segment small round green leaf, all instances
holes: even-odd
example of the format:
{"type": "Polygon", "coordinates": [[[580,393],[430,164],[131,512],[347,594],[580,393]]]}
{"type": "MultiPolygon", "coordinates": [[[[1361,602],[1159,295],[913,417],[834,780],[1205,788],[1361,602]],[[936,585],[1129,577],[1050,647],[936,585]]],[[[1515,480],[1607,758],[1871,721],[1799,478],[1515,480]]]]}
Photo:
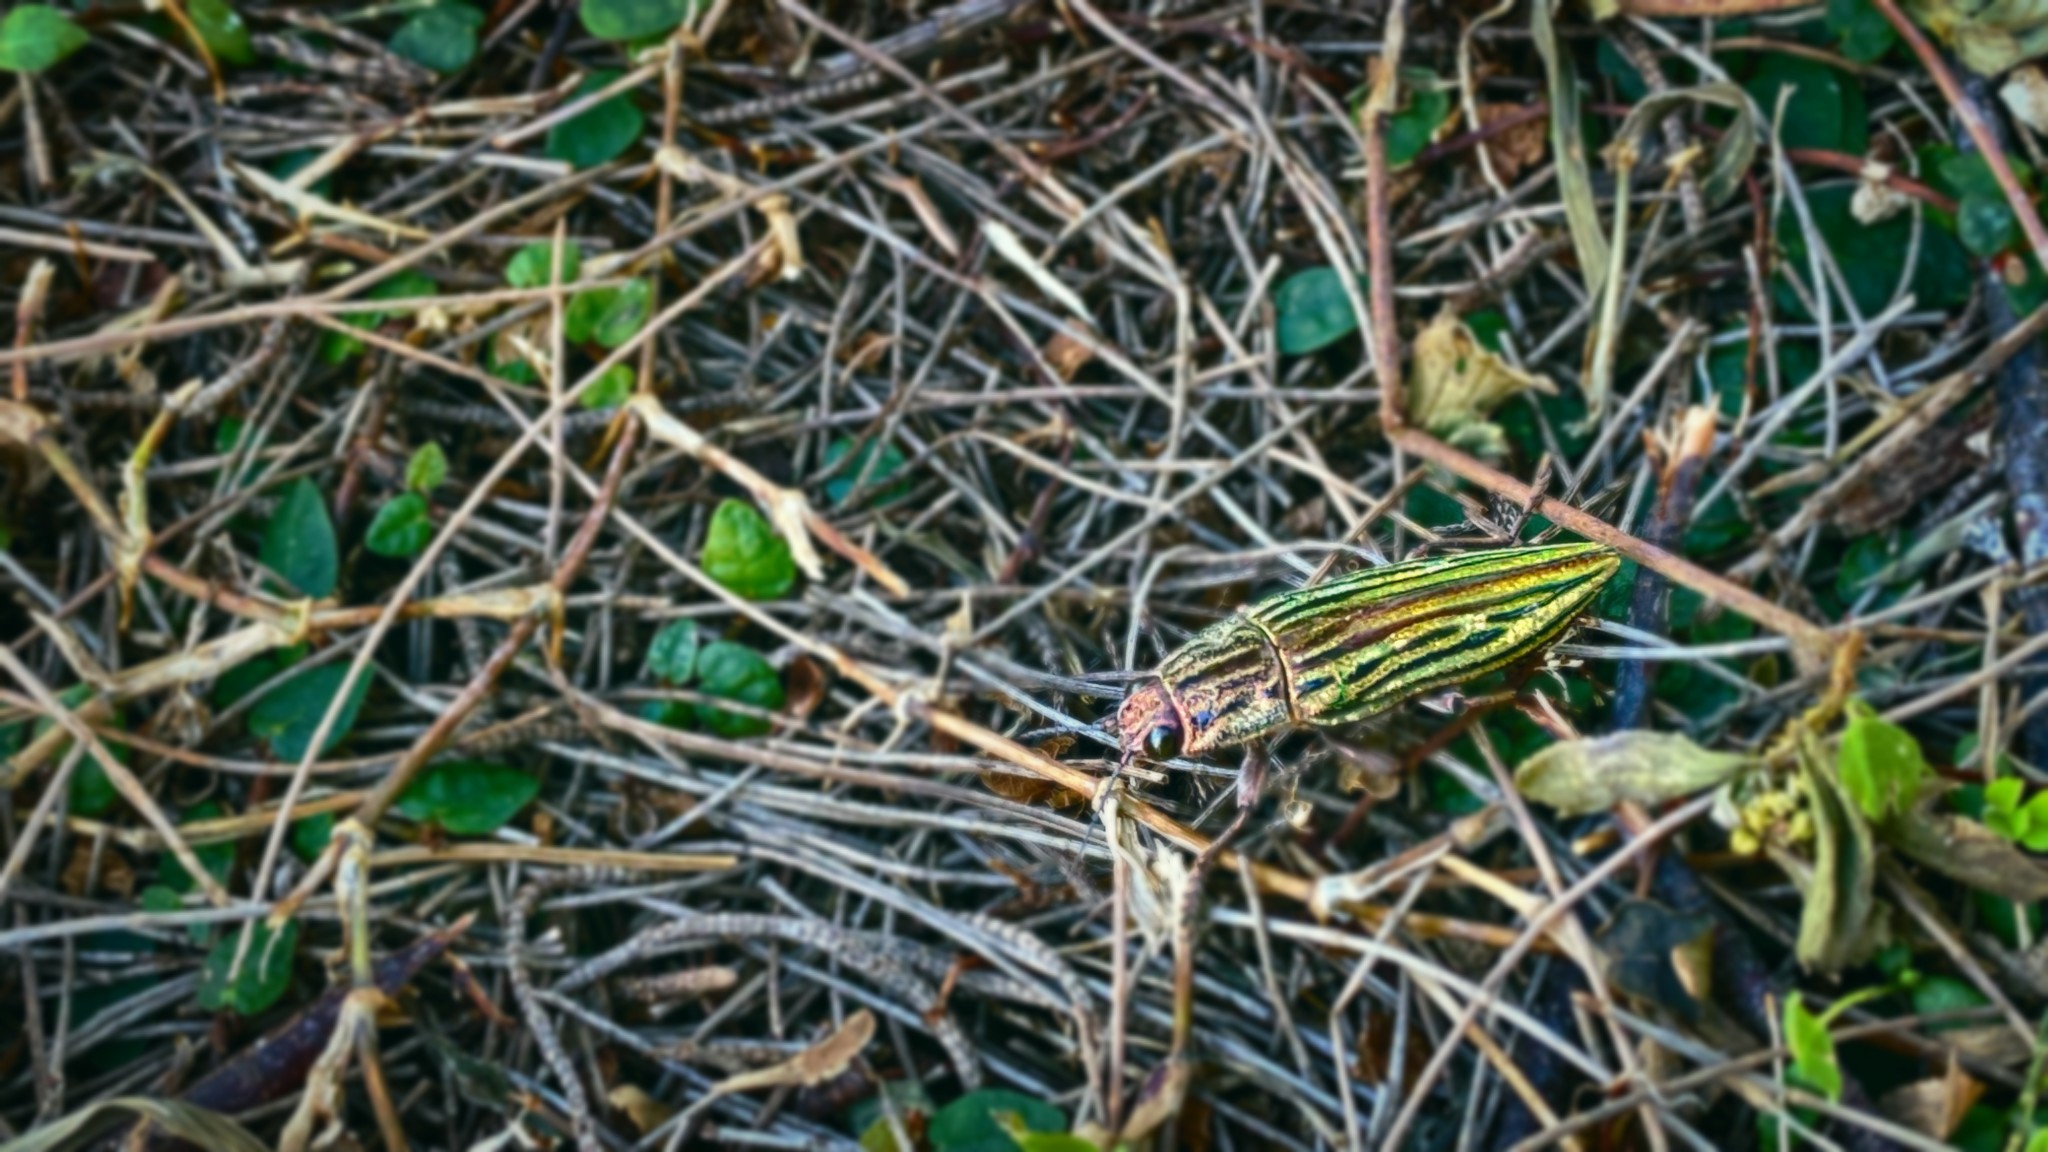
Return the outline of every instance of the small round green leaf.
{"type": "Polygon", "coordinates": [[[2016,237],[2016,222],[2008,204],[2001,193],[1986,195],[1974,191],[1966,194],[1960,202],[1956,216],[1957,237],[1970,252],[1981,257],[1995,256],[2012,245],[2016,237]]]}
{"type": "Polygon", "coordinates": [[[1385,130],[1385,152],[1390,170],[1408,164],[1429,145],[1451,110],[1451,91],[1441,83],[1433,72],[1420,69],[1402,69],[1402,107],[1387,119],[1385,130]]]}
{"type": "Polygon", "coordinates": [[[309,478],[301,477],[289,485],[266,527],[259,554],[261,564],[288,584],[285,594],[323,598],[333,593],[338,580],[339,556],[333,526],[320,491],[309,478]]]}
{"type": "MultiPolygon", "coordinates": [[[[206,872],[217,882],[225,882],[234,862],[236,852],[234,842],[227,842],[192,845],[192,850],[206,872]]],[[[160,881],[178,893],[188,893],[196,890],[199,886],[175,855],[165,853],[160,869],[160,881]]],[[[225,808],[217,802],[208,801],[195,805],[183,814],[181,825],[218,818],[227,815],[225,808]]]]}
{"type": "Polygon", "coordinates": [[[240,14],[225,0],[186,0],[185,11],[210,53],[221,63],[245,66],[255,62],[250,33],[240,14]]]}
{"type": "Polygon", "coordinates": [[[120,798],[118,791],[98,758],[89,754],[84,756],[74,770],[69,787],[69,801],[71,814],[75,816],[94,817],[104,815],[113,808],[120,798]]]}
{"type": "MultiPolygon", "coordinates": [[[[434,296],[437,286],[433,280],[416,270],[408,269],[397,273],[373,287],[365,296],[365,300],[397,300],[434,296]]],[[[361,341],[337,332],[325,332],[319,352],[323,361],[330,364],[341,364],[364,351],[366,345],[361,341]]],[[[380,310],[343,313],[339,318],[344,325],[371,331],[391,317],[392,313],[380,310]]]]}
{"type": "Polygon", "coordinates": [[[1896,41],[1896,30],[1870,0],[1828,0],[1826,22],[1829,32],[1837,37],[1842,54],[1852,60],[1863,63],[1873,62],[1882,57],[1896,41]]]}
{"type": "Polygon", "coordinates": [[[1274,290],[1278,347],[1283,354],[1300,355],[1319,351],[1358,331],[1360,320],[1346,292],[1342,275],[1335,267],[1321,266],[1296,272],[1274,290]]]}
{"type": "MultiPolygon", "coordinates": [[[[879,506],[901,499],[909,494],[909,484],[902,482],[888,483],[905,465],[906,457],[892,441],[882,441],[878,454],[875,441],[862,443],[852,459],[825,483],[826,497],[835,505],[843,505],[854,492],[864,473],[866,477],[865,485],[874,505],[879,506]]],[[[823,455],[822,463],[826,469],[834,468],[855,447],[852,439],[843,437],[830,442],[823,455]]]]}
{"type": "Polygon", "coordinates": [[[644,280],[633,280],[613,288],[592,289],[572,295],[564,314],[563,328],[565,339],[572,343],[595,342],[608,349],[619,347],[632,338],[646,322],[651,312],[652,302],[651,288],[644,280]]]}
{"type": "Polygon", "coordinates": [[[1832,1100],[1839,1100],[1843,1090],[1843,1081],[1834,1044],[1826,1020],[1809,1012],[1796,991],[1785,1000],[1783,1012],[1783,1030],[1787,1049],[1793,1057],[1795,1070],[1801,1078],[1832,1100]]]}
{"type": "Polygon", "coordinates": [[[1065,1114],[1058,1108],[1039,1098],[1008,1090],[986,1089],[963,1095],[939,1110],[930,1120],[928,1138],[934,1152],[1014,1152],[1018,1147],[998,1118],[999,1113],[1011,1113],[1019,1116],[1027,1130],[1034,1132],[1064,1132],[1067,1126],[1065,1114]]]}
{"type": "Polygon", "coordinates": [[[501,351],[498,346],[498,342],[494,340],[487,345],[486,355],[488,370],[492,375],[514,384],[534,384],[538,378],[531,365],[509,349],[501,351]],[[502,353],[508,357],[502,361],[498,358],[502,353]]]}
{"type": "MultiPolygon", "coordinates": [[[[643,115],[624,92],[603,100],[549,130],[543,149],[548,157],[566,162],[579,169],[595,167],[616,159],[639,139],[644,125],[643,115]]],[[[602,89],[618,79],[621,73],[611,71],[596,71],[587,76],[574,92],[574,98],[580,98],[602,89]]]]}
{"type": "Polygon", "coordinates": [[[90,37],[57,8],[41,4],[28,4],[12,9],[0,23],[0,71],[34,74],[52,67],[84,46],[90,37]]]}
{"type": "Polygon", "coordinates": [[[317,859],[329,844],[336,821],[333,813],[320,813],[293,822],[289,831],[290,843],[295,854],[309,863],[317,859]]]}
{"type": "Polygon", "coordinates": [[[408,558],[418,555],[431,542],[434,532],[426,502],[417,492],[403,492],[380,507],[366,533],[365,545],[372,553],[393,558],[408,558]]]}
{"type": "Polygon", "coordinates": [[[414,451],[408,461],[405,477],[405,484],[408,489],[424,494],[438,488],[446,479],[448,468],[447,457],[437,442],[429,441],[414,451]]]}
{"type": "Polygon", "coordinates": [[[1905,730],[1881,718],[1863,701],[1850,701],[1848,722],[1841,738],[1837,773],[1843,786],[1868,818],[1876,822],[1910,809],[1930,771],[1917,741],[1905,730]]]}
{"type": "Polygon", "coordinates": [[[694,678],[700,645],[699,628],[694,620],[682,619],[669,622],[656,635],[649,648],[647,663],[649,673],[659,680],[672,685],[682,685],[694,678]]]}
{"type": "Polygon", "coordinates": [[[643,702],[639,709],[639,716],[648,722],[680,730],[687,730],[693,727],[696,713],[692,707],[684,702],[670,699],[650,699],[643,702]]]}
{"type": "Polygon", "coordinates": [[[468,4],[445,0],[413,15],[393,34],[388,46],[394,54],[436,72],[451,73],[466,67],[474,57],[478,46],[477,34],[485,19],[484,13],[468,4]]]}
{"type": "MultiPolygon", "coordinates": [[[[782,684],[773,667],[756,652],[740,644],[721,641],[704,646],[699,653],[696,666],[700,690],[706,695],[772,710],[782,708],[785,699],[782,684]]],[[[765,719],[731,712],[709,704],[698,704],[697,711],[699,722],[706,728],[729,739],[763,734],[772,727],[765,719]]]]}
{"type": "Polygon", "coordinates": [[[694,14],[694,0],[582,0],[579,13],[584,29],[595,38],[613,41],[631,41],[668,33],[694,14]]]}
{"type": "MultiPolygon", "coordinates": [[[[1924,977],[1910,989],[1914,1014],[1930,1016],[1955,1013],[1985,1006],[1990,1002],[1977,988],[1957,978],[1941,975],[1924,977]]],[[[1977,1023],[1969,1020],[1949,1020],[1926,1024],[1928,1032],[1943,1032],[1973,1027],[1977,1023]]]]}
{"type": "Polygon", "coordinates": [[[1780,137],[1785,147],[1826,150],[1861,156],[1868,146],[1868,131],[1861,85],[1851,76],[1818,61],[1785,53],[1766,54],[1753,77],[1743,86],[1770,120],[1778,106],[1781,91],[1788,88],[1780,137]]]}
{"type": "Polygon", "coordinates": [[[402,792],[395,807],[403,814],[416,822],[437,824],[450,834],[461,836],[486,836],[500,829],[537,796],[540,782],[530,774],[506,765],[482,761],[458,760],[432,764],[402,792]]]}
{"type": "Polygon", "coordinates": [[[247,426],[245,420],[239,416],[230,415],[223,418],[216,428],[215,437],[215,452],[219,455],[227,455],[236,449],[247,426]]]}
{"type": "MultiPolygon", "coordinates": [[[[323,717],[338,695],[350,663],[338,660],[295,675],[258,700],[249,710],[247,723],[251,733],[264,740],[275,758],[295,762],[304,756],[323,717]]],[[[352,729],[373,678],[366,669],[343,704],[334,725],[320,751],[323,756],[341,742],[352,729]]]]}
{"type": "Polygon", "coordinates": [[[704,571],[733,593],[750,600],[772,600],[787,594],[795,583],[796,571],[789,545],[751,504],[728,498],[717,507],[708,531],[701,560],[704,571]]]}
{"type": "Polygon", "coordinates": [[[182,900],[178,892],[165,885],[155,884],[147,887],[140,893],[139,903],[144,911],[155,913],[167,913],[180,911],[182,907],[182,900]]]}
{"type": "Polygon", "coordinates": [[[198,997],[201,1007],[210,1011],[232,1011],[245,1016],[260,1013],[275,1004],[288,990],[298,937],[297,921],[287,921],[274,938],[265,921],[258,919],[251,926],[252,937],[239,973],[230,981],[229,973],[240,946],[240,932],[225,932],[210,951],[203,966],[198,997]]]}
{"type": "MultiPolygon", "coordinates": [[[[1977,196],[2003,199],[2003,189],[1996,174],[1982,153],[1976,151],[1964,152],[1951,148],[1929,148],[1921,153],[1924,163],[1931,162],[1937,174],[1936,184],[1939,189],[1958,198],[1977,196]]],[[[2032,168],[2024,161],[2012,156],[2007,161],[2022,188],[2030,190],[2034,184],[2032,168]]]]}
{"type": "MultiPolygon", "coordinates": [[[[514,288],[529,289],[544,287],[552,283],[553,242],[549,241],[530,244],[520,249],[507,264],[505,274],[506,282],[514,288]]],[[[563,246],[561,258],[561,284],[573,283],[580,274],[581,250],[577,243],[570,241],[563,246]]]]}
{"type": "Polygon", "coordinates": [[[617,364],[610,367],[579,396],[579,404],[585,409],[595,410],[621,407],[631,399],[637,380],[635,370],[624,364],[617,364]]]}

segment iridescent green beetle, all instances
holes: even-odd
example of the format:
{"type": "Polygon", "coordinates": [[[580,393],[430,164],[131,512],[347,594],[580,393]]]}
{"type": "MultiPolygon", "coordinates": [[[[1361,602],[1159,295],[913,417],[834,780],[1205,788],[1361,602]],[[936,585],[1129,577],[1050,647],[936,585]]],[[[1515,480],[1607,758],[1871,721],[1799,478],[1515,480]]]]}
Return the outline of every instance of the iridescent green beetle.
{"type": "Polygon", "coordinates": [[[1457,684],[1534,656],[1561,637],[1620,567],[1620,556],[1606,545],[1565,543],[1436,555],[1354,572],[1322,584],[1275,595],[1201,631],[1160,663],[1155,677],[1128,696],[1118,712],[1117,728],[1123,759],[1164,760],[1249,743],[1293,724],[1340,725],[1370,717],[1429,691],[1457,684]]]}

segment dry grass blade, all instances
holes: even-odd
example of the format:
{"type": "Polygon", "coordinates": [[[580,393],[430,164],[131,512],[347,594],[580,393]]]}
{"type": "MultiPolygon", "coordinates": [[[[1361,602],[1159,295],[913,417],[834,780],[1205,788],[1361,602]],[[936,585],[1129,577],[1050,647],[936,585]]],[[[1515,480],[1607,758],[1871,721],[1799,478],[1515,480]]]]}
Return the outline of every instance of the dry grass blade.
{"type": "Polygon", "coordinates": [[[140,1120],[151,1130],[222,1152],[262,1152],[267,1146],[230,1118],[182,1102],[135,1097],[121,1097],[94,1103],[0,1146],[0,1152],[68,1152],[89,1147],[111,1133],[140,1120]]]}

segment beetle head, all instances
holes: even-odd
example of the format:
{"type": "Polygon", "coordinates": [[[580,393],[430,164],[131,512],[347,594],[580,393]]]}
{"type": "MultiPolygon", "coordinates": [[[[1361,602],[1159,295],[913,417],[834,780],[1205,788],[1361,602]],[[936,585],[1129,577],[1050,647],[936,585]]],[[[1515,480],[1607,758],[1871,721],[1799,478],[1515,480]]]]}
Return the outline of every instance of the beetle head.
{"type": "Polygon", "coordinates": [[[1141,755],[1150,760],[1165,761],[1180,755],[1183,750],[1185,730],[1177,709],[1168,697],[1162,684],[1155,680],[1142,686],[1126,697],[1118,712],[1117,727],[1124,758],[1127,763],[1141,755]]]}

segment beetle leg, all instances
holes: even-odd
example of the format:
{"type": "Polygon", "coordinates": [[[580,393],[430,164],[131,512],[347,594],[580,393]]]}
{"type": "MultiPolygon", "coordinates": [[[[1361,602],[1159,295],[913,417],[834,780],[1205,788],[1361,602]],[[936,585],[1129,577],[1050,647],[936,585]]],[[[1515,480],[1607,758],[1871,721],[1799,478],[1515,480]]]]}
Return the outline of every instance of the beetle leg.
{"type": "Polygon", "coordinates": [[[1236,787],[1237,810],[1227,827],[1196,855],[1189,868],[1185,902],[1176,931],[1174,1022],[1170,1060],[1184,1057],[1193,1031],[1194,956],[1199,930],[1201,894],[1209,869],[1246,823],[1257,804],[1269,764],[1262,746],[1256,742],[1247,745],[1245,758],[1236,787]]]}
{"type": "Polygon", "coordinates": [[[1196,856],[1190,870],[1190,891],[1198,894],[1207,871],[1215,859],[1239,833],[1258,804],[1268,773],[1269,761],[1261,744],[1255,742],[1246,746],[1245,757],[1235,786],[1236,798],[1236,811],[1230,822],[1216,838],[1196,856]]]}

